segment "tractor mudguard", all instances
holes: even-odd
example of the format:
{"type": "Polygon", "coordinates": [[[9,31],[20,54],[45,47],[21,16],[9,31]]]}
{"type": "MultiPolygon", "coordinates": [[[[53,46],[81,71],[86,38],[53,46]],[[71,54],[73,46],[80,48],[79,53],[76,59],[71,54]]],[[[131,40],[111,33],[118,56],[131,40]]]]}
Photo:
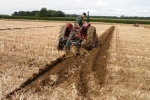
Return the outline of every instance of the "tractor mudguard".
{"type": "Polygon", "coordinates": [[[69,33],[70,33],[73,28],[73,25],[69,22],[67,22],[66,25],[67,29],[68,27],[69,33]]]}

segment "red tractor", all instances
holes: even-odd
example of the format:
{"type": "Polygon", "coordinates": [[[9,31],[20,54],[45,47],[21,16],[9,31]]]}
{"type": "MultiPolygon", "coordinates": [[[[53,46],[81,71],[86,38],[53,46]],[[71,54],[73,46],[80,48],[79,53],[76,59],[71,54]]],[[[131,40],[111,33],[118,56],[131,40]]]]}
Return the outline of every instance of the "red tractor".
{"type": "Polygon", "coordinates": [[[137,27],[139,27],[139,25],[140,24],[136,23],[132,26],[137,27]]]}
{"type": "Polygon", "coordinates": [[[58,50],[63,50],[64,46],[67,52],[70,50],[71,46],[75,46],[76,48],[76,54],[80,53],[79,52],[80,46],[81,48],[81,44],[84,40],[84,44],[83,44],[85,48],[90,50],[96,46],[97,42],[97,38],[96,29],[95,27],[90,25],[89,20],[89,13],[88,11],[87,19],[87,23],[84,23],[82,27],[84,28],[81,29],[77,27],[72,27],[74,26],[70,23],[69,22],[62,26],[59,33],[59,37],[57,47],[58,50]]]}

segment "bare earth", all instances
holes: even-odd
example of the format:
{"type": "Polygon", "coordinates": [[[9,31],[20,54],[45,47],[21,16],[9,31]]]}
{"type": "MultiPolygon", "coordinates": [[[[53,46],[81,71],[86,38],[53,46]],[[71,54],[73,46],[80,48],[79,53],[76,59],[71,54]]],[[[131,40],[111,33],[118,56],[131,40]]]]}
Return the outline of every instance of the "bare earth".
{"type": "Polygon", "coordinates": [[[150,29],[142,27],[134,27],[131,25],[116,25],[97,23],[90,23],[95,26],[99,37],[99,42],[98,47],[92,50],[87,52],[83,52],[80,56],[74,56],[66,58],[63,51],[59,53],[56,49],[56,44],[59,33],[59,28],[67,22],[60,22],[24,21],[20,21],[0,20],[0,87],[0,97],[3,100],[14,100],[18,99],[33,100],[78,100],[79,99],[92,100],[149,100],[150,96],[150,45],[150,29]]]}

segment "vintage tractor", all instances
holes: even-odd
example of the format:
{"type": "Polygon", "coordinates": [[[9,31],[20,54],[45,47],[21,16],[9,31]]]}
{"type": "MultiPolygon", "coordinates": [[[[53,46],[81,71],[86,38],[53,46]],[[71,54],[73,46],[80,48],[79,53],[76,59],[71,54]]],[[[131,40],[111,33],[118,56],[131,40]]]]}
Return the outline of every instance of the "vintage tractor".
{"type": "Polygon", "coordinates": [[[59,50],[63,50],[65,47],[66,52],[70,51],[71,46],[75,46],[76,48],[75,47],[76,51],[75,49],[76,54],[80,54],[80,51],[81,43],[83,47],[89,50],[90,50],[94,48],[96,46],[98,37],[97,36],[96,32],[96,28],[89,23],[89,13],[88,11],[87,18],[87,23],[84,23],[82,27],[84,28],[81,29],[77,27],[73,27],[73,25],[69,22],[66,23],[66,25],[63,25],[60,30],[59,35],[59,37],[57,45],[57,49],[59,50]]]}
{"type": "Polygon", "coordinates": [[[139,27],[139,25],[140,24],[136,23],[132,26],[137,27],[139,27]]]}

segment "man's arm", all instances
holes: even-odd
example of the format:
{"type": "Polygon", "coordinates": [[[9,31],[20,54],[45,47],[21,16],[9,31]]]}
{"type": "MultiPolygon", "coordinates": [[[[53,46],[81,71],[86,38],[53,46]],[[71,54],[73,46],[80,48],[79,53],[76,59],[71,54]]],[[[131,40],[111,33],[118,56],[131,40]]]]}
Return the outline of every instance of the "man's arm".
{"type": "Polygon", "coordinates": [[[82,29],[82,26],[81,28],[77,22],[76,25],[76,26],[81,29],[82,29]]]}
{"type": "Polygon", "coordinates": [[[75,24],[77,25],[75,26],[80,27],[78,23],[75,24]]]}

